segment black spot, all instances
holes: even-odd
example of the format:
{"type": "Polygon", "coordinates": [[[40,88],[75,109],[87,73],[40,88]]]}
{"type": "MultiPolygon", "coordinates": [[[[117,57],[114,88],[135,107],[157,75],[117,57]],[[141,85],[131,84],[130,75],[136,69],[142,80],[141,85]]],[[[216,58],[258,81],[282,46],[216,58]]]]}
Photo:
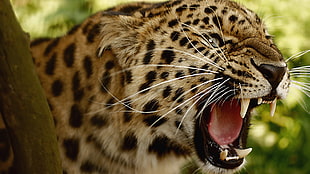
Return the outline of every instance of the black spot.
{"type": "Polygon", "coordinates": [[[163,92],[163,98],[164,98],[168,97],[171,93],[172,89],[170,86],[167,86],[163,92]]]}
{"type": "Polygon", "coordinates": [[[178,20],[176,19],[169,21],[168,24],[169,27],[173,27],[177,25],[178,24],[178,20]]]}
{"type": "Polygon", "coordinates": [[[189,66],[192,67],[188,69],[189,73],[192,75],[197,73],[197,67],[195,66],[189,66]]]}
{"type": "Polygon", "coordinates": [[[195,49],[195,52],[200,52],[200,53],[206,49],[205,47],[199,47],[195,49]]]}
{"type": "Polygon", "coordinates": [[[76,48],[76,47],[75,43],[71,43],[69,46],[68,45],[64,51],[64,60],[67,67],[72,67],[72,66],[74,62],[74,55],[76,48]]]}
{"type": "Polygon", "coordinates": [[[243,20],[241,20],[237,23],[241,25],[242,25],[246,22],[243,18],[243,20]]]}
{"type": "Polygon", "coordinates": [[[204,17],[202,21],[207,25],[209,25],[209,19],[210,21],[209,17],[205,17],[205,19],[204,17]]]}
{"type": "Polygon", "coordinates": [[[108,122],[105,116],[102,116],[97,114],[95,115],[90,119],[90,123],[94,126],[98,128],[102,128],[103,126],[107,125],[107,121],[108,122]]]}
{"type": "Polygon", "coordinates": [[[179,42],[180,46],[185,46],[189,41],[187,37],[183,37],[179,42]]]}
{"type": "Polygon", "coordinates": [[[96,170],[96,166],[92,163],[89,161],[85,161],[85,163],[84,161],[80,167],[80,170],[83,172],[95,172],[96,170]]]}
{"type": "Polygon", "coordinates": [[[186,27],[187,26],[191,25],[191,21],[188,21],[181,24],[184,25],[184,23],[186,27]]]}
{"type": "Polygon", "coordinates": [[[132,120],[132,116],[131,112],[125,111],[124,114],[124,122],[128,122],[132,120]]]}
{"type": "Polygon", "coordinates": [[[127,132],[125,136],[124,137],[121,147],[122,150],[126,151],[135,150],[137,147],[137,138],[133,132],[127,132]]]}
{"type": "Polygon", "coordinates": [[[192,85],[191,86],[191,91],[192,93],[196,93],[198,89],[197,88],[196,86],[198,86],[194,84],[192,85]]]}
{"type": "MultiPolygon", "coordinates": [[[[154,99],[150,101],[144,105],[143,110],[144,112],[151,112],[156,111],[159,107],[159,101],[155,99],[154,99]]],[[[147,114],[149,113],[145,113],[147,114]]]]}
{"type": "Polygon", "coordinates": [[[80,24],[77,24],[79,25],[75,25],[69,32],[67,32],[68,35],[72,35],[73,34],[80,28],[80,24]]]}
{"type": "Polygon", "coordinates": [[[39,39],[35,39],[31,41],[30,46],[31,47],[35,46],[40,44],[51,40],[51,38],[37,38],[39,39]]]}
{"type": "Polygon", "coordinates": [[[161,59],[165,60],[166,63],[169,64],[175,59],[175,53],[169,49],[173,49],[171,48],[166,48],[170,50],[165,50],[162,52],[161,59]]]}
{"type": "Polygon", "coordinates": [[[85,70],[86,74],[87,79],[88,78],[92,75],[93,71],[92,63],[91,58],[90,56],[85,56],[84,60],[83,61],[83,66],[85,70]]]}
{"type": "Polygon", "coordinates": [[[84,95],[84,90],[80,88],[80,74],[78,70],[74,75],[72,81],[72,89],[75,102],[76,101],[82,100],[81,99],[84,95]]]}
{"type": "Polygon", "coordinates": [[[167,137],[163,135],[161,136],[156,137],[150,145],[148,149],[148,150],[150,153],[154,153],[158,156],[157,157],[161,158],[172,153],[173,153],[177,156],[184,156],[189,154],[190,152],[190,150],[175,142],[171,140],[167,137]]]}
{"type": "Polygon", "coordinates": [[[185,4],[177,8],[176,9],[177,14],[178,13],[182,13],[183,11],[187,10],[187,7],[189,7],[185,4]]]}
{"type": "Polygon", "coordinates": [[[82,125],[83,115],[81,111],[81,110],[78,105],[74,104],[73,104],[71,108],[70,116],[69,119],[69,123],[72,127],[77,128],[78,128],[82,125]]]}
{"type": "Polygon", "coordinates": [[[178,88],[175,93],[175,95],[172,99],[173,101],[177,100],[178,103],[182,102],[184,99],[184,98],[180,96],[184,93],[184,89],[181,87],[182,88],[178,88]]]}
{"type": "Polygon", "coordinates": [[[149,91],[151,89],[146,89],[150,87],[150,85],[147,81],[146,83],[144,83],[139,87],[139,91],[142,95],[143,94],[149,91]]]}
{"type": "Polygon", "coordinates": [[[52,85],[52,92],[55,97],[60,96],[63,91],[63,83],[62,81],[58,79],[59,80],[55,80],[52,85]]]}
{"type": "Polygon", "coordinates": [[[82,30],[83,34],[86,34],[91,26],[92,22],[90,21],[88,21],[85,25],[82,30]]]}
{"type": "Polygon", "coordinates": [[[179,121],[175,121],[175,124],[176,128],[180,129],[181,131],[183,128],[183,126],[181,122],[179,121]]]}
{"type": "Polygon", "coordinates": [[[157,127],[161,125],[167,121],[167,119],[163,117],[156,115],[150,115],[152,116],[148,116],[143,119],[143,122],[146,123],[147,126],[157,127]]]}
{"type": "MultiPolygon", "coordinates": [[[[172,1],[171,7],[178,5],[182,3],[182,0],[174,0],[176,1],[172,1]]],[[[168,5],[167,7],[169,7],[168,5]]]]}
{"type": "Polygon", "coordinates": [[[132,13],[140,9],[141,7],[142,6],[132,5],[127,5],[129,6],[122,7],[119,11],[126,13],[132,13]]]}
{"type": "Polygon", "coordinates": [[[105,68],[108,70],[112,69],[115,65],[113,61],[108,61],[107,63],[106,61],[105,68]]]}
{"type": "Polygon", "coordinates": [[[94,42],[94,38],[100,34],[100,25],[99,23],[94,25],[92,26],[94,27],[92,27],[87,35],[87,39],[88,43],[92,43],[94,42]]]}
{"type": "Polygon", "coordinates": [[[147,83],[151,83],[155,81],[157,75],[156,71],[151,71],[149,72],[148,72],[146,76],[145,75],[145,79],[149,82],[147,83]]]}
{"type": "Polygon", "coordinates": [[[203,70],[201,70],[198,72],[202,73],[206,73],[208,70],[210,66],[208,65],[210,64],[206,64],[202,66],[201,69],[205,69],[203,70]],[[205,70],[206,70],[207,71],[203,71],[205,70]]]}
{"type": "Polygon", "coordinates": [[[63,145],[65,149],[65,151],[66,157],[73,161],[76,161],[78,156],[79,150],[79,141],[78,139],[70,138],[68,139],[64,139],[63,144],[63,145]]]}
{"type": "Polygon", "coordinates": [[[199,7],[201,6],[198,4],[194,4],[190,6],[190,10],[192,11],[195,10],[199,7]]]}
{"type": "Polygon", "coordinates": [[[105,106],[109,109],[112,109],[114,105],[115,101],[115,99],[114,98],[110,98],[107,102],[105,106]]]}
{"type": "Polygon", "coordinates": [[[193,25],[197,25],[200,21],[200,19],[196,19],[193,21],[193,25]]]}
{"type": "Polygon", "coordinates": [[[177,31],[175,31],[171,33],[170,37],[172,41],[175,41],[179,39],[180,33],[177,31]]]}
{"type": "Polygon", "coordinates": [[[132,82],[133,78],[132,80],[132,72],[130,70],[126,70],[125,73],[125,79],[128,84],[132,82]]]}
{"type": "Polygon", "coordinates": [[[74,75],[72,81],[72,89],[73,91],[79,88],[80,88],[80,74],[78,70],[74,75]]]}
{"type": "Polygon", "coordinates": [[[165,79],[169,76],[169,72],[164,72],[162,73],[161,73],[160,77],[161,79],[165,79]]]}
{"type": "Polygon", "coordinates": [[[220,30],[223,24],[222,19],[222,18],[218,16],[214,16],[212,19],[213,22],[220,30]]]}
{"type": "Polygon", "coordinates": [[[195,46],[200,42],[197,41],[193,41],[189,43],[187,48],[189,49],[194,47],[195,46]]]}
{"type": "Polygon", "coordinates": [[[54,73],[55,67],[57,56],[57,54],[55,53],[53,53],[50,59],[48,60],[50,61],[47,61],[45,69],[45,73],[49,75],[53,75],[54,73]]]}
{"type": "Polygon", "coordinates": [[[178,108],[175,109],[176,114],[181,115],[183,114],[183,110],[182,109],[178,107],[178,108]]]}
{"type": "Polygon", "coordinates": [[[208,14],[212,13],[216,13],[214,12],[218,9],[217,8],[216,6],[210,6],[206,8],[205,8],[204,12],[208,14]]]}
{"type": "Polygon", "coordinates": [[[234,15],[231,15],[229,18],[230,22],[234,23],[235,22],[238,20],[238,17],[234,15]]]}
{"type": "Polygon", "coordinates": [[[103,73],[101,80],[100,87],[101,85],[101,90],[102,92],[106,93],[109,88],[110,88],[111,78],[110,73],[108,72],[104,72],[106,73],[103,73]]]}
{"type": "Polygon", "coordinates": [[[153,56],[153,50],[154,50],[156,45],[154,41],[155,40],[150,40],[147,45],[147,51],[144,57],[143,62],[145,64],[149,64],[153,56]]]}
{"type": "Polygon", "coordinates": [[[9,140],[9,136],[7,130],[5,129],[0,129],[0,161],[5,162],[9,159],[11,150],[10,151],[11,144],[9,140]]]}
{"type": "MultiPolygon", "coordinates": [[[[171,7],[178,5],[182,3],[182,0],[176,0],[171,2],[173,2],[171,5],[171,7]]],[[[168,5],[167,7],[169,7],[168,5]]]]}
{"type": "Polygon", "coordinates": [[[54,48],[57,46],[60,40],[60,38],[56,38],[50,42],[47,46],[44,51],[44,56],[48,56],[48,55],[52,50],[54,48]]]}
{"type": "Polygon", "coordinates": [[[184,72],[182,71],[178,71],[175,75],[176,78],[179,78],[185,76],[184,72]]]}

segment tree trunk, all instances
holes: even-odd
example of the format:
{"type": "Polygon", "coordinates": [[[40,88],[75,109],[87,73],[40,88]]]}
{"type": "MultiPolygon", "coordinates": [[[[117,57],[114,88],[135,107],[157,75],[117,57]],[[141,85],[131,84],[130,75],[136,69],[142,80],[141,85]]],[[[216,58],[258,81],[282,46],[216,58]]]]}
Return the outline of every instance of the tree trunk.
{"type": "Polygon", "coordinates": [[[35,71],[29,47],[29,40],[27,36],[22,30],[16,19],[9,0],[0,0],[0,88],[0,112],[3,118],[10,136],[11,141],[15,158],[14,166],[16,173],[23,174],[61,174],[62,172],[56,136],[52,118],[49,110],[48,105],[41,86],[35,71]]]}

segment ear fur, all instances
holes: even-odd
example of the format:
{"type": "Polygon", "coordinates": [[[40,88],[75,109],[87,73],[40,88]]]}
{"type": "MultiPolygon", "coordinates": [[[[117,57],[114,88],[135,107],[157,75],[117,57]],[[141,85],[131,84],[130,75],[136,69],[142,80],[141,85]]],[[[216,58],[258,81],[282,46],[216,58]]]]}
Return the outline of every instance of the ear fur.
{"type": "Polygon", "coordinates": [[[120,59],[119,61],[121,65],[125,65],[129,57],[135,55],[138,50],[138,27],[142,25],[142,20],[131,16],[119,14],[109,13],[104,13],[102,18],[101,25],[101,40],[99,45],[99,49],[98,56],[101,57],[102,53],[107,49],[111,49],[116,56],[120,59]]]}

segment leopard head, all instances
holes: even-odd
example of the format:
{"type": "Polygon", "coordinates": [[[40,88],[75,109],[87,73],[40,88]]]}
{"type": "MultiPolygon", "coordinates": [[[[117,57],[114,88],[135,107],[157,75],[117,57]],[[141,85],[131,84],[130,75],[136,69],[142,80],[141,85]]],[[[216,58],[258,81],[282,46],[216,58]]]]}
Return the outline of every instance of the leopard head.
{"type": "Polygon", "coordinates": [[[124,95],[120,97],[120,104],[124,105],[125,111],[132,115],[128,129],[138,125],[148,145],[148,152],[153,153],[160,159],[166,155],[179,156],[194,155],[208,172],[229,173],[238,170],[244,163],[244,158],[250,153],[251,149],[246,147],[246,142],[252,109],[264,103],[269,103],[273,115],[277,99],[285,98],[288,92],[289,81],[289,75],[286,64],[280,52],[273,42],[260,18],[252,11],[234,2],[227,0],[180,0],[152,5],[148,8],[137,8],[131,12],[120,11],[116,12],[110,11],[104,12],[102,22],[102,41],[99,47],[99,55],[106,49],[112,50],[123,70],[125,84],[123,89],[124,95]],[[155,145],[166,147],[160,151],[155,145]]]}

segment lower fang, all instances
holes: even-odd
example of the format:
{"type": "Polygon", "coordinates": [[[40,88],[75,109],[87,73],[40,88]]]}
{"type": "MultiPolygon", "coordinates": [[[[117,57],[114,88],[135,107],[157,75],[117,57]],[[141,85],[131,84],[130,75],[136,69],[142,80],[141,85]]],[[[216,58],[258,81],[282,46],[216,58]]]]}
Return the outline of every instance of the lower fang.
{"type": "Polygon", "coordinates": [[[226,160],[228,154],[228,150],[226,149],[220,153],[220,158],[222,161],[226,160]]]}
{"type": "Polygon", "coordinates": [[[235,149],[236,153],[237,153],[239,158],[243,158],[250,154],[250,153],[252,150],[252,148],[247,148],[249,149],[235,149]]]}

